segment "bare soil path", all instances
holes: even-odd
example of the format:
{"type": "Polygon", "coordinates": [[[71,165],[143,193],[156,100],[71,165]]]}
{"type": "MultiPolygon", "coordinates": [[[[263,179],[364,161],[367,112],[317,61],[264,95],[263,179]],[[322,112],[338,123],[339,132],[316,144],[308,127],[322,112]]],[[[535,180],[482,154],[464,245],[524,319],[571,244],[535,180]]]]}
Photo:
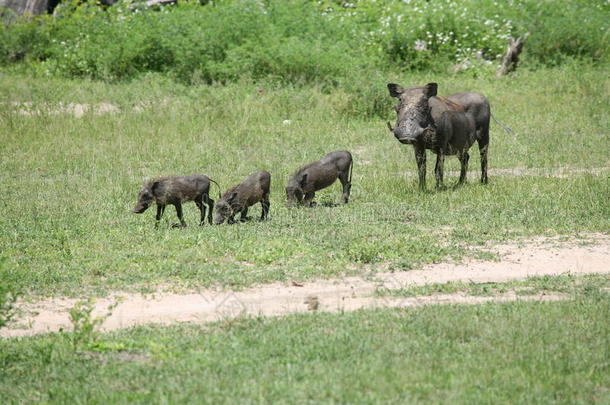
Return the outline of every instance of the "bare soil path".
{"type": "MultiPolygon", "coordinates": [[[[393,289],[454,281],[479,283],[488,282],[505,282],[524,279],[533,276],[570,274],[574,275],[595,274],[610,274],[610,235],[596,234],[587,236],[587,243],[554,239],[534,239],[520,244],[495,246],[489,249],[500,254],[501,261],[483,261],[471,260],[459,264],[443,263],[429,265],[420,270],[391,273],[387,272],[372,274],[368,277],[351,277],[302,283],[276,283],[254,287],[237,292],[222,290],[207,289],[187,294],[176,294],[161,292],[150,295],[119,293],[96,301],[94,314],[104,314],[109,306],[117,300],[122,300],[105,321],[102,329],[111,330],[149,323],[171,324],[177,322],[210,322],[244,315],[255,316],[278,316],[313,310],[332,312],[349,311],[362,308],[381,307],[399,307],[449,303],[478,303],[491,300],[502,301],[522,299],[549,300],[565,299],[560,295],[521,296],[511,293],[490,297],[476,297],[459,294],[406,298],[380,297],[373,294],[380,288],[393,289]]],[[[21,303],[18,308],[25,314],[13,327],[0,330],[0,337],[15,337],[57,331],[61,329],[69,330],[71,326],[68,311],[79,300],[60,298],[55,298],[32,303],[21,303]]]]}

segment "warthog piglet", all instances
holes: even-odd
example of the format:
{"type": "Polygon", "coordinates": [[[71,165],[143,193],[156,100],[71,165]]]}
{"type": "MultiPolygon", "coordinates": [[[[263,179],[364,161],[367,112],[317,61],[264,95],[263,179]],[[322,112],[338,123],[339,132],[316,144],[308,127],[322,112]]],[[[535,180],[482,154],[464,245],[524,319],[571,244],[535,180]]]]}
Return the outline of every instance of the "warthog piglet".
{"type": "Polygon", "coordinates": [[[351,181],[353,162],[351,153],[347,151],[336,151],[327,154],[319,160],[311,163],[301,168],[290,177],[286,190],[288,205],[301,204],[308,206],[312,205],[315,192],[332,185],[338,178],[343,186],[342,203],[345,204],[348,202],[351,188],[351,181]]]}
{"type": "Polygon", "coordinates": [[[247,216],[248,208],[256,203],[260,202],[262,207],[261,220],[265,220],[268,215],[270,207],[269,197],[271,176],[269,172],[265,171],[260,171],[250,175],[241,183],[226,191],[218,201],[216,205],[216,209],[214,219],[214,224],[222,224],[226,219],[229,224],[235,223],[234,217],[240,213],[240,221],[243,222],[252,219],[247,216]]]}
{"type": "Polygon", "coordinates": [[[137,203],[133,210],[134,213],[143,213],[155,202],[157,206],[157,212],[156,217],[157,225],[163,215],[166,205],[170,204],[175,206],[177,215],[181,224],[174,224],[185,228],[186,224],[183,218],[182,203],[190,201],[194,201],[201,212],[200,225],[204,225],[206,214],[206,204],[208,209],[208,221],[211,225],[212,219],[212,212],[214,208],[214,201],[209,196],[210,182],[214,182],[218,187],[218,184],[204,175],[194,174],[195,175],[167,177],[156,179],[149,182],[143,187],[139,194],[137,203]]]}

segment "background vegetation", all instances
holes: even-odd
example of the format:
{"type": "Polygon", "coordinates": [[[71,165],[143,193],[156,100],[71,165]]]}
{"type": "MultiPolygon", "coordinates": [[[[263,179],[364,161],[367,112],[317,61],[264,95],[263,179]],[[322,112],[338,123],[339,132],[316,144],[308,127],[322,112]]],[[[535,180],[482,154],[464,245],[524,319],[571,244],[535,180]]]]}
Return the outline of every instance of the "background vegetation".
{"type": "Polygon", "coordinates": [[[69,77],[81,77],[111,81],[131,79],[148,72],[162,72],[183,83],[225,83],[248,79],[277,86],[312,84],[326,92],[338,87],[357,97],[360,105],[354,110],[359,114],[385,114],[368,82],[372,78],[413,71],[444,73],[457,64],[474,76],[493,73],[506,47],[508,38],[530,32],[526,47],[524,66],[555,66],[574,59],[603,64],[608,62],[610,3],[603,1],[576,0],[513,0],[509,1],[439,0],[430,1],[420,0],[332,1],[226,0],[201,4],[196,1],[182,1],[172,7],[149,9],[127,0],[109,8],[101,8],[93,2],[62,3],[53,16],[24,17],[0,26],[0,63],[6,67],[18,63],[20,70],[24,64],[35,74],[69,77]]]}

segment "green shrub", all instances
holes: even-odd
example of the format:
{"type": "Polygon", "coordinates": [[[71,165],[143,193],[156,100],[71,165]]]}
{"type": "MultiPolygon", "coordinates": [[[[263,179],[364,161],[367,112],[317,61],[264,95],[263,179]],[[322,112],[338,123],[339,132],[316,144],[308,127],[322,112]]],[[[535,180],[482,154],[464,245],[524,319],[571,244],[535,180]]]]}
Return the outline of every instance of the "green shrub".
{"type": "MultiPolygon", "coordinates": [[[[39,60],[43,59],[45,55],[42,50],[48,47],[48,42],[43,22],[48,20],[45,16],[37,20],[32,20],[24,17],[12,16],[2,23],[0,23],[0,66],[10,63],[18,62],[29,56],[32,60],[39,60]]],[[[4,10],[0,10],[0,14],[9,12],[4,10]]]]}
{"type": "Polygon", "coordinates": [[[508,38],[531,32],[525,50],[535,61],[549,65],[574,57],[601,60],[608,57],[608,35],[610,16],[610,4],[600,2],[561,0],[514,0],[508,1],[482,0],[412,0],[406,1],[380,0],[375,2],[353,1],[356,7],[342,7],[346,2],[325,2],[322,6],[332,20],[351,20],[354,25],[363,28],[364,37],[360,39],[366,46],[376,49],[383,54],[385,63],[393,63],[410,70],[445,70],[448,64],[459,62],[477,55],[488,61],[499,60],[506,47],[508,38]]]}
{"type": "Polygon", "coordinates": [[[245,79],[280,85],[315,85],[323,89],[342,87],[348,100],[343,109],[350,113],[372,115],[388,109],[388,99],[377,91],[384,78],[414,71],[438,74],[457,64],[475,74],[489,75],[495,71],[509,38],[529,32],[521,66],[557,65],[570,60],[604,63],[608,61],[608,27],[610,3],[595,3],[583,0],[514,0],[503,2],[492,0],[410,0],[344,1],[272,0],[231,0],[202,4],[198,1],[182,2],[174,6],[149,9],[126,1],[104,10],[92,2],[80,3],[75,1],[60,5],[54,17],[6,18],[0,29],[0,64],[10,64],[22,60],[42,74],[113,81],[128,80],[149,72],[159,72],[183,83],[227,83],[245,79]]]}
{"type": "Polygon", "coordinates": [[[528,1],[521,17],[523,27],[522,31],[528,31],[532,34],[528,39],[527,44],[529,57],[545,65],[557,65],[571,58],[584,58],[594,61],[607,60],[609,51],[610,13],[610,2],[594,2],[582,0],[572,1],[546,1],[528,1]]]}

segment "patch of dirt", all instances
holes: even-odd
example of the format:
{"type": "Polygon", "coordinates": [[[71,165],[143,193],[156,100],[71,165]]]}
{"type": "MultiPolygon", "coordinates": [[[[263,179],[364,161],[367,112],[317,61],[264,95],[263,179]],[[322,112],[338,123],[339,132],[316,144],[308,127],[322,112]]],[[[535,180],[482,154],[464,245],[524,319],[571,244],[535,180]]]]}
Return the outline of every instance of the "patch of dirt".
{"type": "MultiPolygon", "coordinates": [[[[123,111],[116,105],[108,102],[92,103],[65,103],[61,102],[57,103],[43,103],[23,102],[12,102],[8,103],[18,114],[25,115],[35,115],[48,114],[52,115],[63,114],[72,115],[77,118],[81,118],[87,114],[92,114],[96,115],[121,113],[123,111]]],[[[135,105],[132,109],[133,112],[139,113],[154,106],[159,107],[167,105],[168,100],[162,99],[151,103],[141,102],[135,105]]]]}
{"type": "Polygon", "coordinates": [[[568,166],[553,168],[530,168],[523,166],[518,166],[513,168],[495,169],[490,169],[488,172],[489,175],[500,176],[533,176],[542,177],[565,178],[569,178],[581,174],[589,174],[597,176],[610,172],[610,167],[605,167],[583,168],[568,166]]]}
{"type": "MultiPolygon", "coordinates": [[[[295,281],[258,286],[237,292],[209,289],[183,295],[160,292],[146,296],[137,294],[115,293],[112,297],[96,300],[94,316],[106,313],[106,309],[120,297],[121,301],[110,316],[103,324],[103,329],[109,330],[150,323],[168,324],[176,322],[210,322],[245,315],[279,316],[299,312],[314,311],[337,312],[376,307],[404,307],[437,304],[473,304],[492,301],[531,300],[548,301],[568,298],[563,295],[519,295],[515,291],[490,297],[469,296],[462,293],[405,298],[374,296],[378,289],[397,289],[435,283],[444,283],[453,281],[479,283],[521,280],[534,276],[570,274],[574,275],[595,274],[610,274],[610,235],[594,234],[587,237],[586,241],[540,238],[517,244],[496,246],[489,249],[500,255],[500,262],[471,260],[458,264],[444,263],[428,265],[420,270],[393,273],[387,272],[372,274],[368,277],[348,277],[340,279],[305,282],[295,281]]],[[[27,315],[19,320],[19,324],[0,330],[0,337],[13,337],[71,329],[68,309],[75,305],[77,299],[53,298],[34,303],[21,303],[18,308],[27,315]]]]}
{"type": "Polygon", "coordinates": [[[55,114],[67,114],[72,115],[78,118],[83,117],[85,114],[90,113],[97,115],[112,113],[119,113],[120,111],[119,107],[110,103],[104,102],[93,104],[69,103],[59,103],[53,106],[45,104],[36,105],[31,102],[14,102],[10,104],[16,108],[18,113],[24,115],[55,114]]]}

